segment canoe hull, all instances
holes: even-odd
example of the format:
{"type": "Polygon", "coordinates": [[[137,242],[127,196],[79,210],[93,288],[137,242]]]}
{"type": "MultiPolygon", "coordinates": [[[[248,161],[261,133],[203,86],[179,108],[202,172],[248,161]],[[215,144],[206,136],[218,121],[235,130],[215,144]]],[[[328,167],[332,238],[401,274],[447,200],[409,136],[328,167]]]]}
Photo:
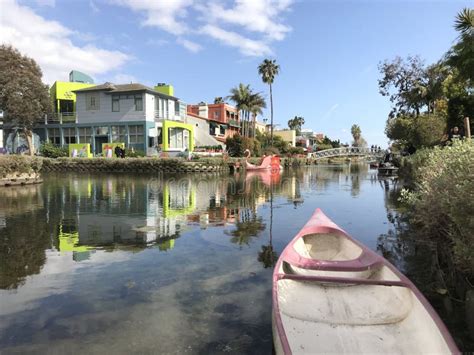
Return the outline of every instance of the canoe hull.
{"type": "Polygon", "coordinates": [[[317,210],[310,220],[282,252],[273,273],[273,326],[276,354],[309,353],[444,353],[460,353],[446,328],[429,303],[414,285],[390,263],[351,237],[326,217],[321,211],[317,210]]]}

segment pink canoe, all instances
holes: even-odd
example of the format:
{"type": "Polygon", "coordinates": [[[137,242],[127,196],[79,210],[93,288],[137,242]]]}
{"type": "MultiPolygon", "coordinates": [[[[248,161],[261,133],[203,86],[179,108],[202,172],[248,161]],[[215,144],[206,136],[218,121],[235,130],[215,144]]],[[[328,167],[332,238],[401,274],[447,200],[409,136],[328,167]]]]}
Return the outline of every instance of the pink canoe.
{"type": "Polygon", "coordinates": [[[328,218],[321,210],[317,209],[309,221],[283,251],[276,265],[273,276],[273,331],[276,354],[314,354],[318,353],[351,354],[357,353],[374,354],[456,354],[460,353],[447,329],[429,303],[411,281],[386,260],[351,237],[328,218]]]}

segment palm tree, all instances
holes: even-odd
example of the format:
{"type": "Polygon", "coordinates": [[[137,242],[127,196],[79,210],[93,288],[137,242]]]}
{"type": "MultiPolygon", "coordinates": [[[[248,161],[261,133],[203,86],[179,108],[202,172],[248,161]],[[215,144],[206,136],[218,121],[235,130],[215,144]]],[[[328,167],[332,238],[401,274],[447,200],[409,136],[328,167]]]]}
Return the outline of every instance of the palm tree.
{"type": "Polygon", "coordinates": [[[258,71],[264,83],[269,85],[270,97],[271,121],[271,146],[273,146],[273,104],[272,89],[272,85],[274,81],[275,76],[279,75],[280,67],[276,62],[276,60],[265,59],[258,67],[258,71]]]}
{"type": "Polygon", "coordinates": [[[214,100],[214,104],[221,104],[226,102],[224,100],[223,97],[215,97],[214,100]]]}
{"type": "Polygon", "coordinates": [[[245,119],[248,115],[249,107],[249,99],[251,95],[251,90],[250,85],[241,83],[236,87],[231,89],[228,98],[235,103],[236,108],[240,111],[241,123],[241,127],[242,135],[245,136],[246,134],[245,119]]]}
{"type": "Polygon", "coordinates": [[[474,9],[464,8],[462,11],[457,14],[454,27],[461,35],[466,37],[473,36],[474,34],[474,9]]]}
{"type": "Polygon", "coordinates": [[[356,143],[360,140],[361,136],[361,130],[359,125],[355,124],[353,124],[351,128],[351,133],[353,137],[355,143],[356,143]]]}
{"type": "Polygon", "coordinates": [[[300,135],[301,133],[301,129],[305,122],[304,118],[300,116],[295,116],[294,118],[289,120],[288,123],[288,127],[295,130],[297,135],[300,135]]]}
{"type": "Polygon", "coordinates": [[[262,109],[267,107],[266,106],[266,102],[264,98],[261,94],[262,93],[251,93],[248,104],[249,110],[252,115],[252,134],[254,138],[256,134],[256,116],[263,113],[262,109]]]}

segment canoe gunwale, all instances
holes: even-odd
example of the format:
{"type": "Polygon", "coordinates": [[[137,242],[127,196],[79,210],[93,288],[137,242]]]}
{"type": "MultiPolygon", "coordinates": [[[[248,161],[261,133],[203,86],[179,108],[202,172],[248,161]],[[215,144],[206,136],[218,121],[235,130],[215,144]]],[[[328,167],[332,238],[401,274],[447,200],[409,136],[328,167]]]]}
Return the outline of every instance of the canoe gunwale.
{"type": "Polygon", "coordinates": [[[428,301],[410,280],[389,262],[384,258],[353,238],[333,222],[318,208],[303,228],[290,242],[282,252],[274,268],[272,293],[273,305],[273,314],[275,326],[284,355],[291,355],[292,351],[283,325],[278,298],[278,280],[289,280],[328,283],[339,283],[359,285],[373,285],[403,287],[410,289],[415,297],[419,300],[438,329],[447,346],[452,354],[461,354],[444,323],[428,301]],[[318,234],[334,232],[346,238],[361,248],[362,252],[358,258],[346,261],[315,260],[303,257],[294,248],[295,243],[300,239],[310,234],[318,234]],[[390,280],[380,280],[356,278],[327,276],[305,275],[288,274],[279,272],[284,262],[303,269],[332,271],[361,271],[375,267],[384,266],[388,268],[398,277],[400,281],[390,280]]]}

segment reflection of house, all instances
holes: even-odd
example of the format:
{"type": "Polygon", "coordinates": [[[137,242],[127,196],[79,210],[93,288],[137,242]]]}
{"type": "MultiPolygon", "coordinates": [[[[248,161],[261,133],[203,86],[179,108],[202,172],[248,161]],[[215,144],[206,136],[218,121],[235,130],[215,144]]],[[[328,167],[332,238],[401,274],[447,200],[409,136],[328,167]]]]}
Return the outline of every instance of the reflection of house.
{"type": "Polygon", "coordinates": [[[240,123],[238,110],[234,107],[225,103],[213,104],[200,103],[200,104],[187,106],[187,112],[200,117],[207,119],[209,123],[209,134],[224,143],[227,137],[231,137],[239,132],[240,127],[240,123]]]}
{"type": "MultiPolygon", "coordinates": [[[[94,154],[101,153],[103,143],[125,143],[126,147],[144,152],[148,155],[156,154],[158,146],[164,151],[182,151],[186,149],[192,151],[194,146],[193,127],[185,123],[186,111],[186,105],[173,96],[173,86],[160,84],[152,88],[136,83],[118,85],[110,83],[96,85],[80,82],[56,82],[52,88],[52,94],[56,109],[56,113],[52,116],[47,117],[35,126],[34,130],[40,137],[41,141],[49,141],[60,146],[72,143],[90,143],[94,154]]],[[[70,80],[77,80],[77,76],[71,76],[70,80]]]]}

